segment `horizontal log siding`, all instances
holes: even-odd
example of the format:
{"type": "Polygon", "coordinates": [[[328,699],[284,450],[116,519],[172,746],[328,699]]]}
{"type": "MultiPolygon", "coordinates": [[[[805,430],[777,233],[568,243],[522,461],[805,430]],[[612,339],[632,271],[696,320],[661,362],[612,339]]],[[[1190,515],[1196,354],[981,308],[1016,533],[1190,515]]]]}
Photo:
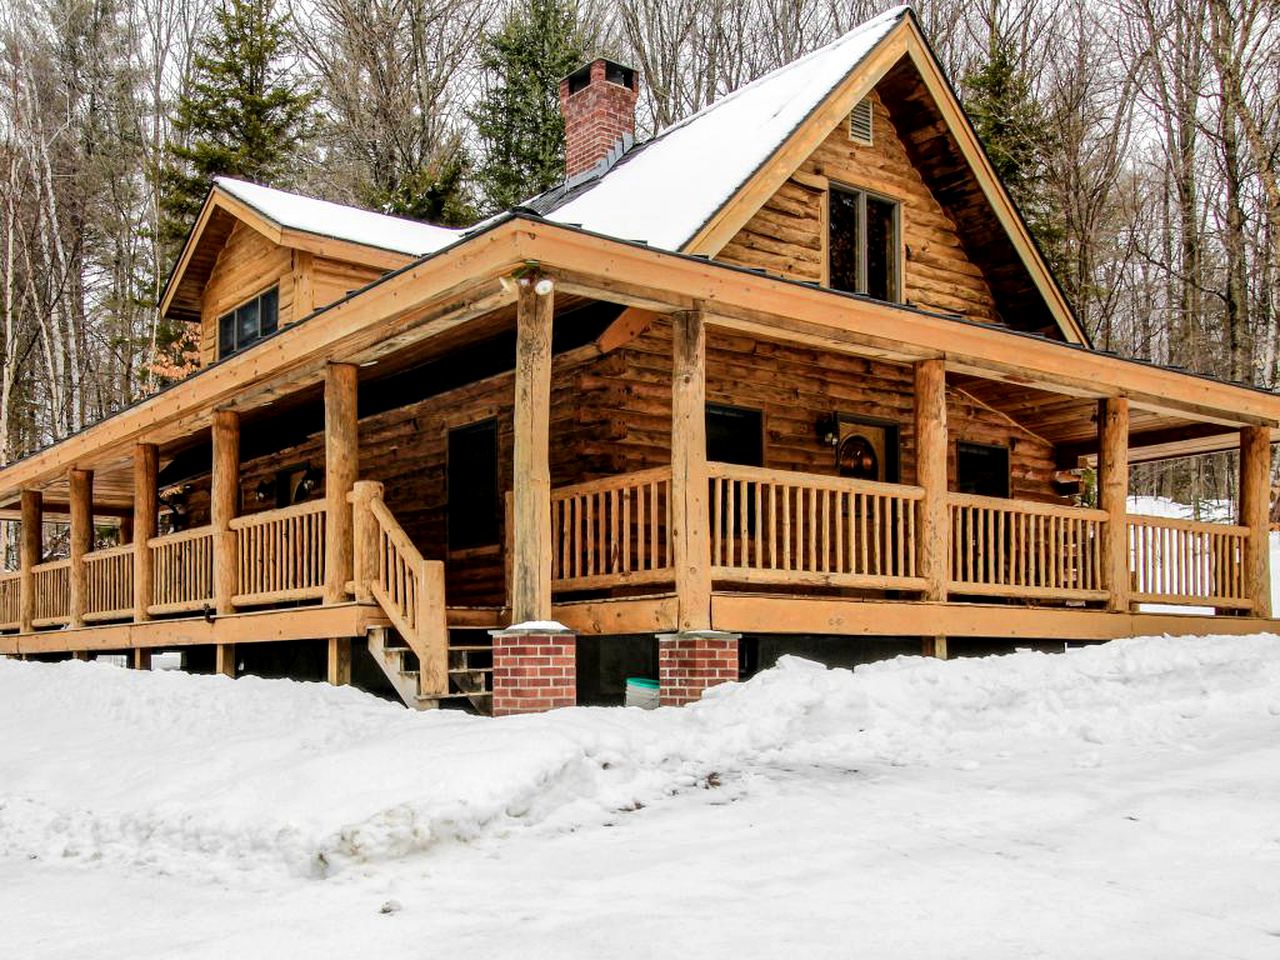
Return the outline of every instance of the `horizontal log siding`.
{"type": "MultiPolygon", "coordinates": [[[[869,147],[850,142],[845,123],[840,124],[800,167],[801,173],[822,177],[845,185],[864,188],[902,202],[902,231],[905,248],[904,299],[925,308],[962,315],[972,320],[999,323],[994,298],[981,270],[968,257],[953,220],[935,198],[914,166],[880,98],[872,93],[874,114],[874,145],[869,147]]],[[[721,251],[717,258],[798,280],[819,281],[823,277],[822,192],[790,179],[721,251]]]]}
{"type": "MultiPolygon", "coordinates": [[[[714,328],[708,337],[707,402],[757,408],[764,411],[766,468],[821,474],[833,473],[833,452],[815,441],[815,419],[832,411],[890,421],[899,427],[902,483],[915,484],[912,373],[904,366],[734,335],[714,328]]],[[[573,422],[555,434],[556,441],[574,439],[566,448],[575,451],[585,477],[564,476],[564,483],[658,466],[669,463],[671,326],[660,321],[641,337],[579,372],[575,380],[573,422]]],[[[956,440],[1010,447],[1011,495],[1020,499],[1053,503],[1063,501],[1053,493],[1053,447],[961,392],[949,391],[949,476],[954,486],[956,440]]]]}
{"type": "Polygon", "coordinates": [[[246,224],[238,222],[219,255],[210,275],[203,295],[200,352],[202,366],[217,360],[218,318],[227,311],[274,284],[280,284],[279,314],[282,321],[291,316],[292,298],[292,252],[287,248],[276,245],[246,224]]]}

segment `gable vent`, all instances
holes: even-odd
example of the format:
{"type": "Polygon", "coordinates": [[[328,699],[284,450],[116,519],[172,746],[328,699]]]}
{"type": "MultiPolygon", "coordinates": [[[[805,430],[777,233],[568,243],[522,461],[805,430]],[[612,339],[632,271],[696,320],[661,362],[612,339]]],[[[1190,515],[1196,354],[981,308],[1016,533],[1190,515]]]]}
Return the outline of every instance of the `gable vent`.
{"type": "Polygon", "coordinates": [[[872,104],[869,98],[864,98],[855,105],[849,116],[849,136],[851,141],[868,146],[873,145],[873,119],[872,104]]]}

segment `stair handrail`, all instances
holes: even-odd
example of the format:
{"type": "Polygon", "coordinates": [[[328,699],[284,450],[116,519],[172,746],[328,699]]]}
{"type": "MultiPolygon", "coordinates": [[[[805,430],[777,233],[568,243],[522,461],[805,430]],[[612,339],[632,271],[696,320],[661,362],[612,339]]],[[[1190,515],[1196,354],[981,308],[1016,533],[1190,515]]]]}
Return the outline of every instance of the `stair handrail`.
{"type": "Polygon", "coordinates": [[[419,659],[419,688],[422,695],[441,694],[448,692],[448,634],[445,604],[445,578],[443,561],[425,560],[383,501],[383,485],[375,481],[357,481],[349,497],[353,510],[353,586],[357,602],[376,602],[419,659]]]}

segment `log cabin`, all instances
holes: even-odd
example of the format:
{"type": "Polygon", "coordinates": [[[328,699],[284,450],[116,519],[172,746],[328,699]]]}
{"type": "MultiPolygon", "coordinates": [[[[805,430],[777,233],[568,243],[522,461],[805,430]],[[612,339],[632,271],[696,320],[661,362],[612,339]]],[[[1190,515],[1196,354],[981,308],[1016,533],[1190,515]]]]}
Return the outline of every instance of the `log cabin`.
{"type": "Polygon", "coordinates": [[[841,664],[910,652],[939,655],[1157,633],[1241,633],[1272,629],[1268,540],[1270,450],[1280,427],[1280,396],[1095,351],[986,156],[911,11],[899,7],[642,142],[635,142],[636,71],[600,58],[562,81],[567,167],[561,185],[471,229],[445,229],[224,178],[214,184],[162,296],[164,316],[200,325],[200,369],[182,382],[0,470],[0,506],[20,517],[20,564],[0,578],[0,653],[31,658],[125,653],[141,668],[156,650],[182,650],[190,669],[315,677],[379,689],[413,707],[459,706],[497,715],[620,698],[627,675],[659,678],[662,703],[680,705],[793,649],[841,664]],[[1130,464],[1238,448],[1241,498],[1234,524],[1133,515],[1126,507],[1130,464]],[[55,555],[44,532],[48,522],[69,523],[69,549],[55,555]],[[1081,468],[1096,471],[1096,497],[1081,496],[1081,468]]]}

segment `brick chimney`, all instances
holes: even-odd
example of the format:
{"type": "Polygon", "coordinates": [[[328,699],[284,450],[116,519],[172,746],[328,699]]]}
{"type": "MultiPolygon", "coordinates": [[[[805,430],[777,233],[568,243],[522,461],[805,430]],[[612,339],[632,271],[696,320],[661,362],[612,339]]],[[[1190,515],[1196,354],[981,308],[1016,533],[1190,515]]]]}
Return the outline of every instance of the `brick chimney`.
{"type": "Polygon", "coordinates": [[[635,137],[635,108],[638,92],[636,70],[600,57],[563,79],[560,84],[560,101],[565,124],[566,150],[566,179],[595,167],[624,136],[635,137]]]}

